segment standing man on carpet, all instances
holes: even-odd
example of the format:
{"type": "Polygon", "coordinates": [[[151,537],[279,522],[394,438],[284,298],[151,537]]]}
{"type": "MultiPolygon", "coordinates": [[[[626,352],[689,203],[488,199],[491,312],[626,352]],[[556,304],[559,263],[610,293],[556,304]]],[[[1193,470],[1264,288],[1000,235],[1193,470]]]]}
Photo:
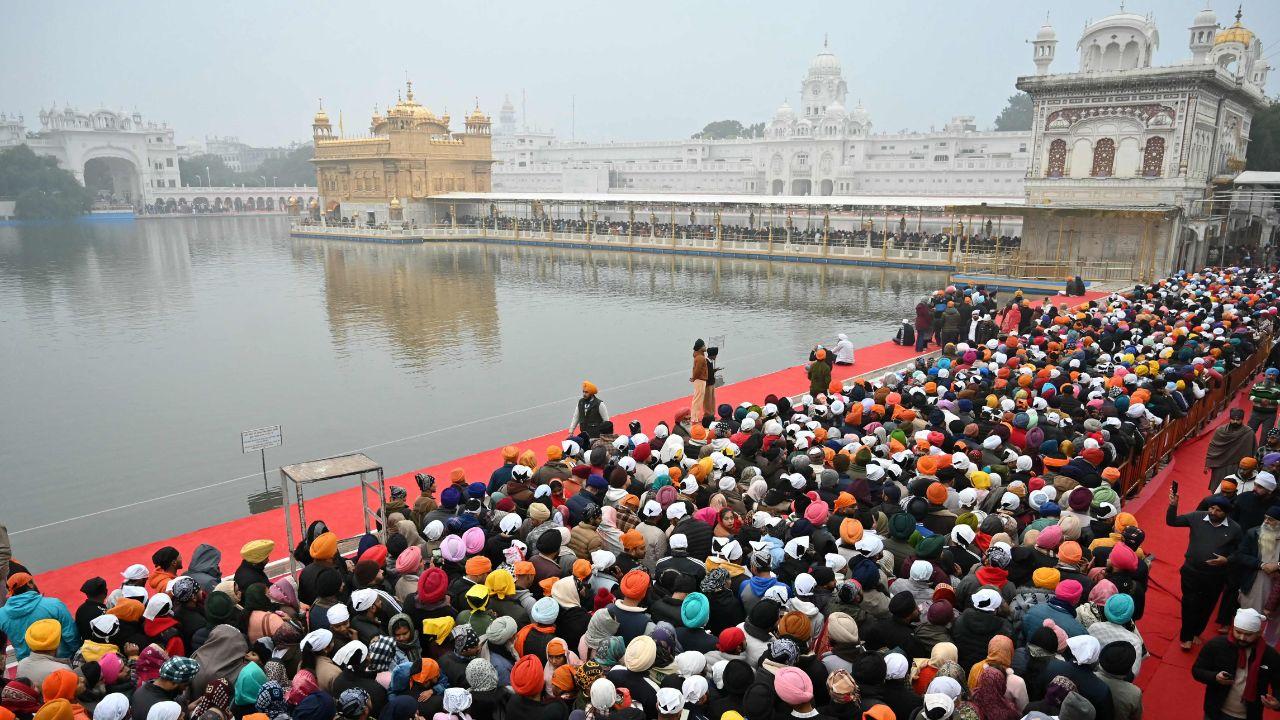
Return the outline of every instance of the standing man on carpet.
{"type": "Polygon", "coordinates": [[[1210,473],[1209,492],[1214,493],[1225,477],[1235,471],[1243,458],[1252,457],[1256,450],[1256,438],[1254,428],[1244,426],[1244,411],[1240,408],[1232,408],[1229,412],[1229,422],[1219,427],[1215,430],[1206,454],[1205,469],[1210,473]]]}
{"type": "Polygon", "coordinates": [[[1242,608],[1237,613],[1228,634],[1212,638],[1202,649],[1192,668],[1192,675],[1196,680],[1205,684],[1204,717],[1208,720],[1261,720],[1264,707],[1280,711],[1280,702],[1274,695],[1280,688],[1280,653],[1268,646],[1261,636],[1263,615],[1249,608],[1242,608]]]}
{"type": "Polygon", "coordinates": [[[576,427],[580,428],[583,434],[592,439],[598,437],[603,423],[609,420],[609,416],[606,405],[598,396],[598,387],[589,381],[582,381],[582,397],[577,401],[574,414],[569,425],[568,432],[572,435],[576,427]]]}
{"type": "Polygon", "coordinates": [[[696,424],[706,415],[706,395],[708,383],[713,380],[710,374],[710,364],[705,354],[706,346],[705,342],[700,338],[695,341],[693,348],[693,365],[690,380],[693,386],[691,403],[690,424],[696,424]]]}
{"type": "Polygon", "coordinates": [[[1228,559],[1237,548],[1244,535],[1239,524],[1229,519],[1232,502],[1223,496],[1212,496],[1207,501],[1208,510],[1177,514],[1179,496],[1171,491],[1165,520],[1168,526],[1189,528],[1190,536],[1181,571],[1181,617],[1180,644],[1185,652],[1201,642],[1199,636],[1206,628],[1214,608],[1227,585],[1228,575],[1228,559]]]}

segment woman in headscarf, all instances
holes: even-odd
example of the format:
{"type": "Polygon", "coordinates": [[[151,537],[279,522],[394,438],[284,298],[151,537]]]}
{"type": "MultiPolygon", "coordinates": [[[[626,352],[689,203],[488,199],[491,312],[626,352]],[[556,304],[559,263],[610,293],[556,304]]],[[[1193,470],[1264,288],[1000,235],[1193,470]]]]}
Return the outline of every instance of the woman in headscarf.
{"type": "Polygon", "coordinates": [[[601,548],[617,555],[622,555],[624,550],[621,538],[622,532],[617,525],[617,512],[615,507],[606,504],[601,510],[601,517],[600,522],[596,529],[601,541],[601,548]]]}
{"type": "Polygon", "coordinates": [[[216,678],[222,678],[232,682],[237,678],[241,670],[247,663],[245,656],[249,648],[244,636],[236,628],[226,625],[218,625],[212,629],[206,642],[192,654],[191,658],[199,663],[199,669],[191,685],[192,693],[196,695],[202,694],[209,683],[216,678]]]}
{"type": "Polygon", "coordinates": [[[406,539],[407,547],[421,547],[424,542],[414,523],[412,520],[402,519],[396,525],[397,533],[406,539]]]}
{"type": "Polygon", "coordinates": [[[608,611],[598,611],[591,614],[584,633],[578,645],[577,654],[582,658],[589,660],[595,657],[601,647],[608,643],[611,637],[618,633],[619,623],[608,611]]]}
{"type": "Polygon", "coordinates": [[[421,659],[421,647],[418,633],[411,618],[406,613],[399,613],[392,616],[387,623],[388,634],[394,639],[397,650],[411,663],[421,659]]]}
{"type": "Polygon", "coordinates": [[[236,718],[242,718],[246,715],[254,712],[260,691],[267,681],[265,673],[256,663],[246,663],[235,680],[232,704],[232,712],[236,718]]]}
{"type": "Polygon", "coordinates": [[[979,675],[977,684],[971,696],[971,701],[978,711],[983,720],[1019,720],[1023,715],[1012,701],[1006,697],[1006,673],[994,667],[987,667],[979,675]]]}
{"type": "Polygon", "coordinates": [[[465,670],[466,684],[471,693],[472,704],[468,712],[475,718],[485,718],[496,717],[500,708],[505,706],[507,700],[505,688],[500,687],[496,668],[490,661],[482,657],[476,657],[469,662],[465,670]]]}
{"type": "Polygon", "coordinates": [[[576,578],[572,575],[567,575],[554,582],[551,589],[551,596],[560,607],[555,621],[556,635],[567,643],[569,648],[577,649],[590,621],[588,613],[582,608],[576,578]]]}
{"type": "Polygon", "coordinates": [[[190,708],[189,717],[193,720],[228,720],[231,716],[232,692],[231,684],[227,680],[219,678],[212,681],[207,685],[205,690],[190,708]]]}
{"type": "Polygon", "coordinates": [[[309,564],[313,561],[309,549],[315,539],[328,532],[329,528],[321,519],[310,523],[303,537],[299,542],[295,549],[293,554],[295,559],[304,566],[309,564]]]}
{"type": "Polygon", "coordinates": [[[940,668],[945,664],[958,662],[958,648],[951,642],[941,642],[934,645],[929,658],[922,663],[915,665],[912,686],[913,690],[919,694],[923,695],[930,684],[937,675],[940,668]]]}
{"type": "Polygon", "coordinates": [[[607,671],[612,668],[622,663],[627,647],[626,643],[621,636],[614,635],[610,637],[596,652],[594,659],[602,665],[607,671]]]}
{"type": "Polygon", "coordinates": [[[286,699],[285,687],[275,680],[269,679],[261,686],[254,707],[256,712],[265,714],[269,718],[274,718],[280,715],[287,715],[289,711],[289,706],[286,699]]]}

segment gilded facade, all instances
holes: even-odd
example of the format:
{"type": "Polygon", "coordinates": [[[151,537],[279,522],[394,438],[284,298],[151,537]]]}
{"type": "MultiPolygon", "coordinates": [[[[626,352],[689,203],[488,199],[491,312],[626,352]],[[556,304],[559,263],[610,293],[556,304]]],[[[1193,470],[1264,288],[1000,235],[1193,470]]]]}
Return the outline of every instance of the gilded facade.
{"type": "Polygon", "coordinates": [[[463,133],[451,132],[448,113],[438,116],[415,100],[412,83],[407,81],[405,94],[383,114],[374,109],[368,135],[345,137],[340,128],[336,134],[327,113],[321,108],[313,118],[314,157],[321,208],[329,220],[351,219],[363,224],[402,220],[429,223],[425,198],[453,191],[490,192],[492,157],[490,119],[478,107],[465,117],[463,133]]]}

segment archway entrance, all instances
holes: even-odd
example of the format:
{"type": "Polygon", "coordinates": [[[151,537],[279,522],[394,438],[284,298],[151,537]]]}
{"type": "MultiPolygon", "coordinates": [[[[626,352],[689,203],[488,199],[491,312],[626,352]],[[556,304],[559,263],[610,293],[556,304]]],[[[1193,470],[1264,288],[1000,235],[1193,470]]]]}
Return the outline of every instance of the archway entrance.
{"type": "Polygon", "coordinates": [[[771,194],[776,195],[781,195],[784,193],[785,185],[784,181],[779,179],[773,181],[771,190],[771,194]]]}
{"type": "Polygon", "coordinates": [[[829,196],[833,195],[833,181],[829,179],[823,179],[820,184],[820,195],[825,196],[829,196]]]}
{"type": "Polygon", "coordinates": [[[812,181],[808,179],[796,179],[792,181],[792,195],[799,196],[807,196],[812,194],[812,181]]]}
{"type": "Polygon", "coordinates": [[[91,192],[96,202],[105,203],[132,203],[140,198],[141,193],[139,172],[133,163],[122,158],[110,157],[101,157],[87,160],[84,167],[84,180],[86,188],[91,192]]]}

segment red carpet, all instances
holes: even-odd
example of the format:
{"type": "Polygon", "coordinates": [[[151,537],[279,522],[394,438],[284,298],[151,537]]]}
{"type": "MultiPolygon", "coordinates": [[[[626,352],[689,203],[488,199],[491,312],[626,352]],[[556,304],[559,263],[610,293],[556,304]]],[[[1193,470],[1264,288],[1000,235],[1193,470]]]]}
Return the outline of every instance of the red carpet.
{"type": "MultiPolygon", "coordinates": [[[[43,571],[35,568],[38,583],[45,594],[61,598],[73,609],[84,600],[78,589],[85,579],[97,575],[104,577],[114,588],[120,571],[132,563],[148,564],[152,552],[165,545],[173,545],[186,559],[201,542],[222,549],[222,572],[230,574],[240,562],[239,549],[245,542],[258,538],[271,538],[278,544],[272,560],[286,556],[282,509],[260,514],[162,540],[55,570],[43,571]]],[[[776,372],[717,388],[716,401],[735,404],[746,400],[759,401],[771,393],[781,396],[808,392],[808,380],[800,366],[792,366],[776,372]]],[[[353,487],[322,496],[308,497],[306,507],[308,520],[322,519],[339,535],[345,537],[357,534],[362,530],[357,489],[353,487]]],[[[430,473],[440,480],[439,487],[446,486],[450,469],[464,467],[468,479],[486,481],[493,470],[502,463],[499,448],[453,460],[388,479],[388,483],[410,488],[410,498],[418,495],[413,479],[414,472],[430,473]]],[[[916,356],[914,349],[887,342],[857,350],[857,364],[851,368],[837,367],[835,377],[841,379],[891,366],[916,356]]],[[[680,408],[688,408],[689,396],[634,411],[613,415],[614,424],[624,429],[629,421],[637,418],[648,430],[661,420],[671,421],[680,408]]],[[[510,442],[524,449],[533,449],[541,459],[546,447],[564,439],[563,429],[537,438],[510,442]]],[[[600,393],[607,398],[609,388],[603,386],[600,393]]],[[[17,547],[14,554],[20,559],[21,548],[17,547]]],[[[279,475],[272,474],[273,483],[279,475]]]]}
{"type": "MultiPolygon", "coordinates": [[[[222,549],[222,573],[230,575],[240,563],[239,548],[250,539],[269,538],[278,544],[270,559],[284,558],[291,550],[285,544],[282,510],[267,512],[146,544],[127,550],[53,570],[32,568],[44,594],[60,598],[73,609],[84,601],[78,587],[89,577],[102,576],[114,587],[119,580],[118,573],[133,563],[150,564],[150,556],[158,548],[171,544],[187,559],[198,544],[209,544],[222,549]]],[[[758,402],[771,393],[781,396],[807,393],[808,381],[801,367],[797,365],[719,388],[716,393],[716,401],[733,405],[746,400],[758,402]]],[[[353,487],[326,495],[307,498],[306,507],[308,520],[322,519],[342,537],[352,536],[362,531],[357,487],[353,487]]],[[[426,472],[444,481],[452,468],[462,467],[469,479],[487,481],[492,471],[501,464],[500,447],[389,478],[388,484],[409,487],[411,499],[417,495],[413,479],[414,472],[426,472]]],[[[836,367],[835,378],[844,380],[855,375],[871,374],[915,357],[914,349],[886,342],[857,350],[857,364],[850,368],[836,367]]],[[[613,416],[616,426],[623,427],[633,419],[639,419],[645,428],[651,428],[660,420],[670,421],[680,409],[688,406],[689,396],[613,416]]],[[[547,445],[561,442],[565,434],[559,429],[552,433],[534,439],[504,443],[532,449],[542,458],[547,445]]],[[[1101,292],[1089,292],[1081,299],[1086,302],[1106,295],[1101,292]]],[[[15,548],[15,557],[21,559],[21,546],[15,548]]],[[[607,396],[609,388],[603,387],[600,394],[607,396]]]]}
{"type": "MultiPolygon", "coordinates": [[[[1127,511],[1134,513],[1146,534],[1144,549],[1156,555],[1151,570],[1144,617],[1138,626],[1150,654],[1136,683],[1144,690],[1144,716],[1158,718],[1199,717],[1204,687],[1189,675],[1199,649],[1195,647],[1189,652],[1182,651],[1179,644],[1181,590],[1179,573],[1187,543],[1187,529],[1167,527],[1165,519],[1171,480],[1179,481],[1179,512],[1190,512],[1208,493],[1208,474],[1202,466],[1212,432],[1225,421],[1227,413],[1223,413],[1209,422],[1200,435],[1185,443],[1173,454],[1170,464],[1149,482],[1138,498],[1125,506],[1127,511]]],[[[1240,392],[1233,403],[1233,407],[1249,408],[1247,393],[1240,392]]],[[[1212,622],[1201,637],[1206,641],[1216,635],[1217,626],[1212,622]]],[[[1268,712],[1267,717],[1280,717],[1280,714],[1268,712]]]]}

